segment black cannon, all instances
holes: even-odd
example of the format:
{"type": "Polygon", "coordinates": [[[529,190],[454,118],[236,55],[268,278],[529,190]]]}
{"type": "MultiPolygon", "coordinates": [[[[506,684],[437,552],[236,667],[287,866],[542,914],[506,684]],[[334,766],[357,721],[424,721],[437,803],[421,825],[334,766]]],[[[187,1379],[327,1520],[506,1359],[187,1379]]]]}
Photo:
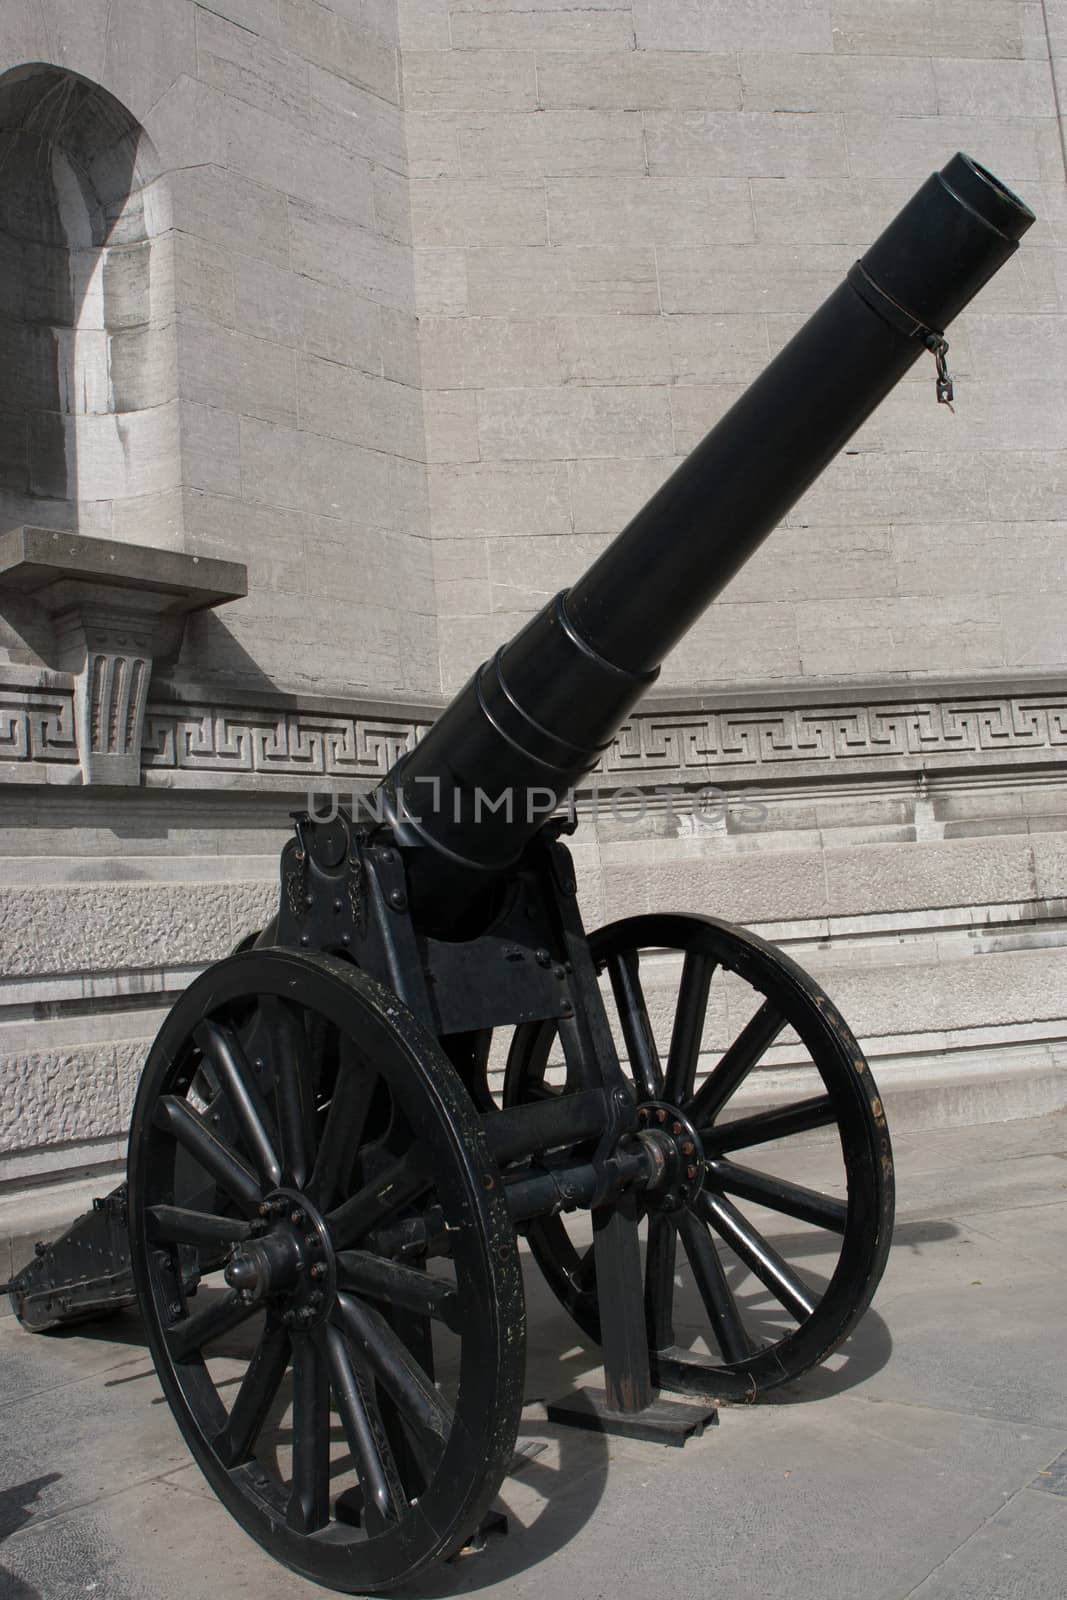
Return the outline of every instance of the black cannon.
{"type": "Polygon", "coordinates": [[[271,925],[196,979],[168,1016],[147,1060],[134,1110],[126,1185],[24,1269],[13,1292],[28,1327],[72,1320],[137,1298],[163,1389],[194,1456],[222,1500],[253,1537],[290,1568],[345,1592],[385,1590],[454,1552],[478,1530],[511,1460],[523,1397],[525,1321],[517,1235],[521,1233],[559,1300],[603,1352],[605,1384],[549,1408],[555,1418],[680,1443],[722,1401],[752,1401],[827,1358],[866,1310],[887,1259],[893,1212],[893,1165],[885,1115],[863,1053],[828,997],[786,956],[756,936],[706,915],[641,915],[586,934],[558,801],[591,770],[673,645],[890,389],[927,350],[936,359],[938,399],[951,399],[943,330],[1014,251],[1033,214],[987,172],[959,154],[925,183],[838,288],[588,572],[484,666],[356,814],[301,814],[282,856],[280,906],[271,925]],[[503,1094],[490,1093],[490,1064],[503,1066],[503,1094]]]}

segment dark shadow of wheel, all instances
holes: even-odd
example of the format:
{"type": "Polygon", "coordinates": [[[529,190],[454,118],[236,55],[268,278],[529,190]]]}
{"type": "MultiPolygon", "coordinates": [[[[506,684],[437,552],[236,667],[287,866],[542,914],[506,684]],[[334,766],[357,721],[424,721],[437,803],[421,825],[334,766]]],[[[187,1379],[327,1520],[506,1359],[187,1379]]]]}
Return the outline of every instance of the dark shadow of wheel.
{"type": "MultiPolygon", "coordinates": [[[[822,989],[782,952],[745,930],[704,916],[651,915],[622,920],[593,933],[589,943],[598,969],[610,982],[609,1011],[636,1090],[642,1128],[670,1134],[685,1166],[673,1188],[644,1202],[645,1305],[654,1376],[666,1389],[690,1390],[728,1400],[752,1400],[824,1361],[849,1334],[870,1302],[889,1254],[894,1200],[892,1155],[884,1113],[868,1065],[848,1028],[822,989]],[[697,1069],[707,1031],[718,1037],[717,1060],[697,1087],[697,1069]],[[782,1064],[764,1065],[775,1050],[782,1064]]],[[[534,1220],[526,1228],[530,1249],[555,1294],[588,1336],[600,1340],[599,1313],[592,1248],[576,1239],[575,1219],[562,1215],[534,1220]]],[[[516,1029],[505,1070],[504,1104],[512,1105],[565,1093],[552,1022],[516,1029]]]]}
{"type": "Polygon", "coordinates": [[[395,997],[347,963],[322,955],[250,950],[213,966],[192,985],[169,1015],[150,1053],[135,1105],[128,1162],[132,1260],[140,1305],[163,1392],[200,1467],[227,1508],[272,1557],[321,1584],[350,1592],[375,1592],[410,1579],[457,1549],[476,1530],[510,1462],[522,1401],[526,1325],[515,1235],[477,1115],[451,1064],[395,997]]]}

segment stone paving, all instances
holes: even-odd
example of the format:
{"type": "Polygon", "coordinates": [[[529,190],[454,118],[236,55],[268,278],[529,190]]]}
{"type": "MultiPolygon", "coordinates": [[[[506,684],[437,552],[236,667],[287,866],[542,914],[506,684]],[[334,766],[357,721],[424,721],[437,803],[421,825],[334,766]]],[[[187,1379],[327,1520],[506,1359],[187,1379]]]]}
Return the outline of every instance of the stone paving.
{"type": "MultiPolygon", "coordinates": [[[[719,1427],[680,1451],[574,1433],[546,1424],[542,1402],[592,1370],[596,1358],[551,1301],[532,1266],[528,1274],[531,1351],[521,1443],[545,1447],[503,1486],[511,1533],[405,1592],[422,1600],[471,1593],[486,1597],[556,1594],[572,1600],[657,1596],[755,1600],[1063,1600],[1067,1568],[1067,1290],[1063,1270],[1067,1199],[1067,1114],[1030,1121],[907,1135],[897,1141],[899,1207],[895,1249],[874,1309],[839,1356],[770,1405],[722,1410],[719,1427]]],[[[219,1507],[189,1460],[157,1385],[134,1315],[58,1336],[30,1338],[7,1319],[0,1332],[3,1445],[0,1485],[0,1600],[297,1600],[323,1593],[272,1564],[219,1507]]]]}

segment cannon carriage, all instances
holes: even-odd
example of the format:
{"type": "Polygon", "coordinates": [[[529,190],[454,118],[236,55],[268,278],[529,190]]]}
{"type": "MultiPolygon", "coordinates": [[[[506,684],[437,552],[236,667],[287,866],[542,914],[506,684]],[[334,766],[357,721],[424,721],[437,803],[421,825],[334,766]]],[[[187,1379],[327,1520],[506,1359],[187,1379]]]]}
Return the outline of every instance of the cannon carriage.
{"type": "Polygon", "coordinates": [[[558,803],[591,770],[675,643],[898,380],[928,351],[936,357],[938,399],[951,399],[943,330],[1015,250],[1033,215],[976,163],[958,155],[920,189],[838,288],[592,568],[484,666],[359,813],[300,814],[281,858],[278,915],[195,981],[170,1012],[146,1062],[133,1113],[126,1184],[18,1276],[13,1299],[26,1326],[45,1327],[137,1300],[164,1393],[199,1465],[232,1514],[276,1558],[316,1581],[352,1593],[390,1589],[453,1553],[480,1527],[511,1460],[523,1397],[525,1333],[519,1235],[567,1312],[602,1347],[605,1385],[549,1407],[553,1418],[680,1444],[724,1401],[751,1402],[827,1358],[863,1316],[886,1263],[893,1217],[893,1161],[883,1106],[859,1046],[827,995],[780,950],[710,915],[647,914],[586,931],[558,803]]]}

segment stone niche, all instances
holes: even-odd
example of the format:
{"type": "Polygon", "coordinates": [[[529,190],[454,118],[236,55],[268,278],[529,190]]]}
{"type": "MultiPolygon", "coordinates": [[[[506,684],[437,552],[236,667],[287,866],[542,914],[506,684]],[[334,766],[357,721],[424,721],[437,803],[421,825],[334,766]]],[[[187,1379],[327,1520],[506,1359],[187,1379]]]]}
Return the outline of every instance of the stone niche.
{"type": "Polygon", "coordinates": [[[170,664],[177,655],[188,615],[247,595],[247,571],[242,564],[36,527],[20,527],[0,536],[0,592],[17,593],[36,613],[35,630],[50,665],[73,676],[77,750],[83,784],[139,785],[144,714],[153,666],[170,664]]]}

